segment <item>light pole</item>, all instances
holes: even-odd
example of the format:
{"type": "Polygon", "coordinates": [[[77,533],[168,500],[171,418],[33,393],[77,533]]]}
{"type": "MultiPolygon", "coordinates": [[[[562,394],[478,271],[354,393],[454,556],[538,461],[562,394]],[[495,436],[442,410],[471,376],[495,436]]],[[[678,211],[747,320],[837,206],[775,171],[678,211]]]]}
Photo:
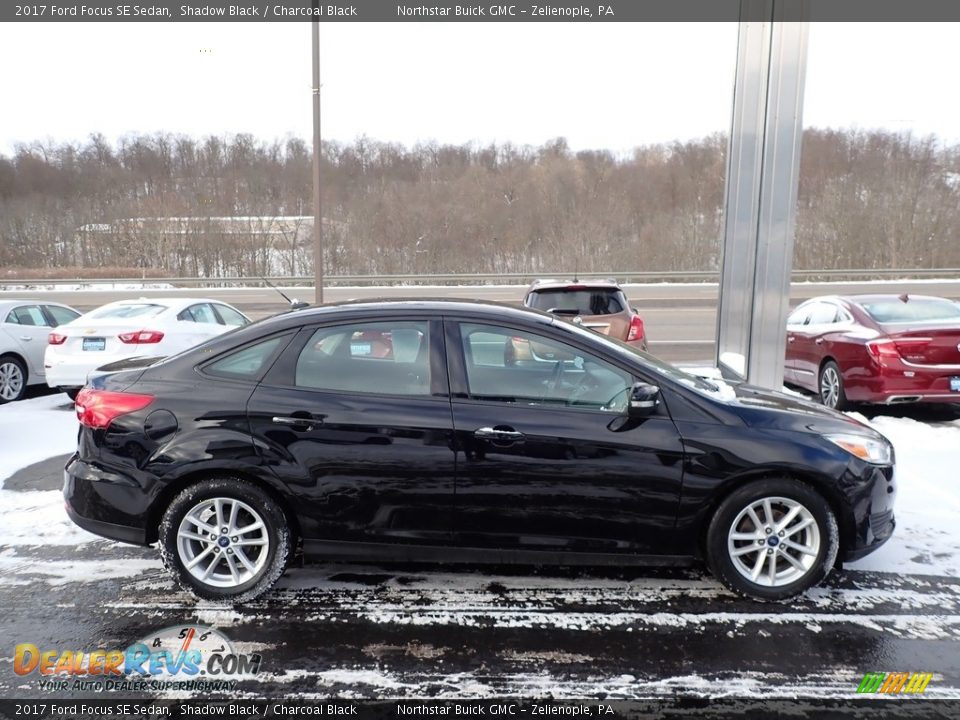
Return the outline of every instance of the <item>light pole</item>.
{"type": "MultiPolygon", "coordinates": [[[[315,19],[312,22],[312,55],[313,77],[312,97],[313,107],[313,177],[314,241],[315,289],[315,302],[319,304],[323,303],[323,263],[322,224],[320,175],[321,151],[320,94],[319,21],[315,19]]],[[[314,0],[315,14],[320,2],[314,0]]]]}

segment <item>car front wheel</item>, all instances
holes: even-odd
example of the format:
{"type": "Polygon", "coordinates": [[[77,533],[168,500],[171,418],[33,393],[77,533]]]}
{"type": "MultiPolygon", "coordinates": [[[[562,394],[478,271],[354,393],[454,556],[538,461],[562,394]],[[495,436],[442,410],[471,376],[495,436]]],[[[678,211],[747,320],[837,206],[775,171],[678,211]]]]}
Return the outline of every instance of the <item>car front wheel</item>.
{"type": "Polygon", "coordinates": [[[731,493],[717,509],[708,528],[706,553],[709,565],[715,576],[729,588],[737,593],[760,600],[783,600],[794,596],[821,582],[833,567],[839,548],[839,533],[836,519],[829,505],[821,495],[808,485],[787,477],[752,482],[731,493]]]}
{"type": "Polygon", "coordinates": [[[159,529],[159,541],[164,564],[179,584],[202,599],[239,603],[255,599],[269,590],[285,570],[291,551],[292,538],[284,512],[270,496],[256,485],[237,479],[224,478],[204,481],[189,487],[176,496],[165,513],[159,529]]]}

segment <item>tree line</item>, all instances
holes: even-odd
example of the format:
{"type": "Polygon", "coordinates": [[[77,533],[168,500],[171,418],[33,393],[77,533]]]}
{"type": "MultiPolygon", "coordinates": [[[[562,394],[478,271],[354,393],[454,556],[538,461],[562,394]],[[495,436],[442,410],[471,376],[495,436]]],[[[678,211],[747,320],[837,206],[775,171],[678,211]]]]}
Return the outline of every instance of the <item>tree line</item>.
{"type": "MultiPolygon", "coordinates": [[[[539,146],[418,144],[412,148],[365,138],[324,144],[321,164],[326,272],[332,274],[463,273],[714,270],[719,267],[727,138],[719,134],[695,140],[642,146],[623,156],[606,151],[573,151],[561,137],[539,146]]],[[[267,142],[245,134],[197,138],[159,133],[126,137],[113,144],[98,134],[81,143],[26,142],[0,158],[0,268],[8,274],[104,274],[198,276],[312,273],[312,156],[310,147],[298,138],[267,142]]],[[[960,267],[960,146],[943,145],[934,138],[884,131],[806,129],[804,134],[799,189],[795,266],[799,269],[919,267],[960,267]]]]}

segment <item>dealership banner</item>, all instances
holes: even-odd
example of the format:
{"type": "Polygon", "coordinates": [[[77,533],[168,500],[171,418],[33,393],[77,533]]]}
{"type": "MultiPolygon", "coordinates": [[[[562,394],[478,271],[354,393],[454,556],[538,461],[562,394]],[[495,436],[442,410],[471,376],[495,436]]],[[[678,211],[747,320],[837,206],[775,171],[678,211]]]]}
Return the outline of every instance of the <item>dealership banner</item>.
{"type": "Polygon", "coordinates": [[[716,718],[738,717],[764,719],[786,715],[800,717],[824,717],[855,711],[886,717],[929,718],[955,716],[960,708],[958,701],[915,697],[905,700],[856,699],[764,700],[760,698],[687,698],[671,700],[631,701],[586,699],[580,700],[538,700],[509,698],[476,700],[413,700],[373,701],[338,699],[233,699],[225,700],[115,699],[106,697],[81,700],[72,699],[60,700],[48,698],[0,701],[0,718],[29,718],[33,720],[138,718],[146,720],[164,718],[224,718],[249,720],[255,718],[359,718],[370,720],[430,717],[437,718],[605,718],[609,719],[677,717],[716,718]]]}
{"type": "MultiPolygon", "coordinates": [[[[156,21],[262,21],[383,22],[463,21],[480,22],[619,22],[769,20],[774,3],[733,0],[635,0],[524,2],[451,2],[443,0],[357,0],[353,2],[320,2],[316,0],[261,0],[230,2],[203,0],[43,0],[33,3],[1,3],[0,21],[156,21]]],[[[774,5],[777,20],[844,21],[960,21],[960,3],[937,0],[844,0],[784,0],[774,5]]]]}

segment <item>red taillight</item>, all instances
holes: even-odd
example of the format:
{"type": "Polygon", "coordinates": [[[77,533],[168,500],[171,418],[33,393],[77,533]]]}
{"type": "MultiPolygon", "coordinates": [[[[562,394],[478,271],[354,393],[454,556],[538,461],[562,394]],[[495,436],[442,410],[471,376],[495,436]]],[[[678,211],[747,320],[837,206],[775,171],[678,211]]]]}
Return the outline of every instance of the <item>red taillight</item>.
{"type": "Polygon", "coordinates": [[[932,338],[912,338],[910,339],[902,339],[894,341],[896,348],[901,356],[922,356],[925,351],[932,341],[932,338]]]}
{"type": "Polygon", "coordinates": [[[893,342],[888,340],[867,341],[866,346],[870,355],[878,361],[882,362],[886,359],[895,359],[899,358],[899,353],[893,342]]]}
{"type": "Polygon", "coordinates": [[[133,332],[120,334],[118,337],[124,344],[153,344],[158,343],[164,338],[164,333],[159,331],[147,330],[141,330],[133,332]]]}
{"type": "Polygon", "coordinates": [[[103,429],[108,427],[112,421],[118,417],[143,409],[153,401],[154,397],[150,395],[116,392],[84,388],[79,393],[75,401],[75,407],[78,419],[82,425],[95,429],[103,429]]]}
{"type": "Polygon", "coordinates": [[[67,340],[67,336],[55,333],[50,333],[48,337],[48,343],[51,345],[61,345],[67,340]]]}
{"type": "Polygon", "coordinates": [[[644,337],[644,324],[642,318],[638,315],[634,314],[631,320],[626,341],[631,341],[642,340],[644,337]]]}

